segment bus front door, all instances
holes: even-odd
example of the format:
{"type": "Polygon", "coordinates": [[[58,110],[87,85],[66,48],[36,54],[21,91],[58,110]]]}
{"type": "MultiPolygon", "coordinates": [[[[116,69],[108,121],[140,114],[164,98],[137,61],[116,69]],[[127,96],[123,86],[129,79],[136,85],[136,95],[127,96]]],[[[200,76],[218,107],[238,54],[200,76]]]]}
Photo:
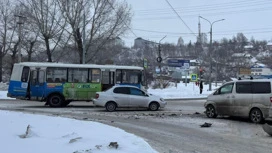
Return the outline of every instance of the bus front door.
{"type": "Polygon", "coordinates": [[[104,70],[106,71],[102,71],[102,91],[106,90],[106,89],[110,88],[115,85],[115,73],[116,72],[112,71],[104,70]]]}
{"type": "Polygon", "coordinates": [[[44,96],[45,90],[44,92],[45,86],[45,72],[42,70],[38,70],[40,69],[32,71],[31,70],[30,80],[30,84],[29,95],[28,95],[30,99],[37,100],[42,100],[42,99],[44,96]]]}

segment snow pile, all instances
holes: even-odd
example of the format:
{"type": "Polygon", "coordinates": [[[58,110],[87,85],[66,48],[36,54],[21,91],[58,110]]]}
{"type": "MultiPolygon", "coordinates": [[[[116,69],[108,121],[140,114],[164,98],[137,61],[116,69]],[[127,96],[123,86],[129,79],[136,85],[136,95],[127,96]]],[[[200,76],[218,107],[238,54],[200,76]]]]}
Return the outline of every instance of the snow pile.
{"type": "Polygon", "coordinates": [[[156,151],[151,148],[148,143],[143,140],[143,139],[132,134],[127,133],[121,129],[95,122],[87,121],[81,121],[58,117],[51,117],[39,115],[35,115],[12,112],[4,111],[0,111],[1,126],[0,134],[1,136],[1,144],[5,144],[1,148],[1,152],[6,153],[20,153],[18,152],[27,153],[102,153],[110,153],[114,152],[119,153],[138,153],[142,152],[149,153],[156,153],[156,151]]]}
{"type": "Polygon", "coordinates": [[[0,82],[0,91],[7,91],[8,89],[8,84],[6,83],[0,82]]]}
{"type": "Polygon", "coordinates": [[[200,92],[199,86],[198,86],[193,82],[191,82],[186,84],[184,83],[178,83],[176,88],[174,85],[164,89],[148,89],[148,92],[152,94],[157,95],[165,99],[173,99],[192,98],[205,98],[221,85],[222,84],[218,84],[216,87],[213,83],[212,87],[212,91],[208,91],[209,87],[209,84],[203,85],[203,92],[201,95],[200,92]]]}

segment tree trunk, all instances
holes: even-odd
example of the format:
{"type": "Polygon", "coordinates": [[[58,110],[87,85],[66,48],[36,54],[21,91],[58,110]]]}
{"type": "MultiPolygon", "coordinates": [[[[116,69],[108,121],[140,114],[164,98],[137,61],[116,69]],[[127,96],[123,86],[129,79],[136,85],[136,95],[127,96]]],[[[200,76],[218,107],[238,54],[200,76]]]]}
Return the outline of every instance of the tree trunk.
{"type": "Polygon", "coordinates": [[[30,47],[28,55],[28,60],[26,61],[29,61],[30,63],[33,51],[33,46],[34,48],[35,41],[31,41],[33,42],[30,42],[30,47]]]}
{"type": "Polygon", "coordinates": [[[76,34],[76,38],[77,42],[76,42],[78,46],[78,50],[80,62],[80,64],[83,64],[83,43],[81,37],[80,29],[78,28],[77,27],[76,34]]]}
{"type": "Polygon", "coordinates": [[[2,55],[3,57],[2,51],[2,47],[0,44],[0,82],[2,82],[2,76],[3,62],[3,58],[2,55]]]}
{"type": "Polygon", "coordinates": [[[49,40],[50,39],[46,38],[45,37],[46,49],[48,60],[46,61],[51,62],[52,62],[52,55],[50,51],[49,40]]]}

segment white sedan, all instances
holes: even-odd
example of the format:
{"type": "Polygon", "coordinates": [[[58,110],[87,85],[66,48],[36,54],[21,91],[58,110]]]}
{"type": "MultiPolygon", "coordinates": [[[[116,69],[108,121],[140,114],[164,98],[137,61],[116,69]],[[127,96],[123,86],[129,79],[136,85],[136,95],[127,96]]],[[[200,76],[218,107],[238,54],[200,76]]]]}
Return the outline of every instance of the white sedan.
{"type": "Polygon", "coordinates": [[[161,97],[146,93],[145,91],[139,89],[139,88],[132,86],[124,85],[120,85],[122,86],[114,86],[111,88],[105,91],[101,92],[96,92],[96,98],[92,100],[96,106],[101,106],[106,108],[106,110],[111,112],[116,110],[117,107],[128,107],[126,108],[132,107],[136,107],[147,108],[152,111],[155,111],[166,106],[167,102],[162,98],[161,97]]]}

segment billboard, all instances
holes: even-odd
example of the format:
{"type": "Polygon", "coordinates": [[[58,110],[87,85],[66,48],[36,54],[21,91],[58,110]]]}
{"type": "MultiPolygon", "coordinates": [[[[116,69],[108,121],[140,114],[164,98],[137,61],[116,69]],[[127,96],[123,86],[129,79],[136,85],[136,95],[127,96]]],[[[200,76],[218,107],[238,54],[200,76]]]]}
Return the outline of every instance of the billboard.
{"type": "Polygon", "coordinates": [[[190,68],[190,60],[186,60],[174,59],[168,59],[167,62],[168,66],[171,67],[179,67],[186,68],[190,68]]]}
{"type": "Polygon", "coordinates": [[[239,68],[239,74],[242,75],[251,75],[251,69],[249,68],[239,68]]]}

